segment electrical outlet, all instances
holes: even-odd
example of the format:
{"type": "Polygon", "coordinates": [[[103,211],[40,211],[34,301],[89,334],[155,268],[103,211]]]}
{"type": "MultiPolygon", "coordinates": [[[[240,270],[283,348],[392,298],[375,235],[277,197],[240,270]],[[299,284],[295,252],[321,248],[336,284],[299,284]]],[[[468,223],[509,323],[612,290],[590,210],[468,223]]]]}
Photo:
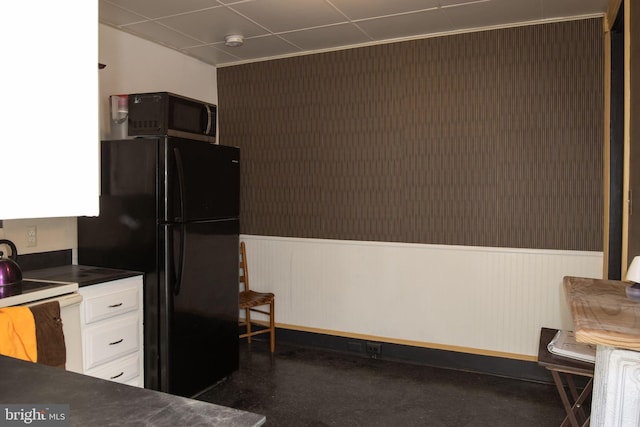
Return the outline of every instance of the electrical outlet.
{"type": "Polygon", "coordinates": [[[27,247],[33,247],[37,246],[37,231],[36,226],[28,226],[26,231],[27,239],[27,247]]]}
{"type": "Polygon", "coordinates": [[[381,354],[381,348],[382,344],[381,343],[367,342],[366,343],[366,352],[374,357],[381,354]]]}

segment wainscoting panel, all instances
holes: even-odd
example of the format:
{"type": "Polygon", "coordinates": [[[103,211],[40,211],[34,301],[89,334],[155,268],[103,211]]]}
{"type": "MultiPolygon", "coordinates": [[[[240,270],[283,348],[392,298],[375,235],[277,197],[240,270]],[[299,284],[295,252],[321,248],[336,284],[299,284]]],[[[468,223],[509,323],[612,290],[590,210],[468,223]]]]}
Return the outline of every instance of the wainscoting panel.
{"type": "Polygon", "coordinates": [[[602,252],[494,248],[273,237],[269,236],[241,235],[247,246],[252,289],[275,292],[276,296],[276,322],[278,327],[319,332],[341,336],[364,337],[381,341],[527,360],[534,360],[537,354],[539,334],[541,326],[568,329],[572,327],[561,284],[565,275],[600,278],[602,269],[602,252]]]}

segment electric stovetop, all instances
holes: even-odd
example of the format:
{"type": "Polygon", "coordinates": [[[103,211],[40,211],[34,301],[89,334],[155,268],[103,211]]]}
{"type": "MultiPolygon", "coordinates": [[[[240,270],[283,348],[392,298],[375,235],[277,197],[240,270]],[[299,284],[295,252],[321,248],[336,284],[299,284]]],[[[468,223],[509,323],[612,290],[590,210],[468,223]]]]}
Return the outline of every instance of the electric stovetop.
{"type": "Polygon", "coordinates": [[[24,279],[20,282],[15,284],[0,286],[0,308],[5,307],[25,304],[36,301],[52,298],[66,294],[76,292],[79,284],[70,282],[47,281],[24,279]]]}
{"type": "Polygon", "coordinates": [[[45,281],[70,282],[75,282],[80,287],[88,286],[105,282],[135,276],[143,273],[126,270],[91,266],[77,265],[66,265],[61,266],[23,272],[23,277],[30,279],[45,281]]]}
{"type": "Polygon", "coordinates": [[[52,298],[77,291],[79,287],[87,286],[137,275],[142,273],[133,271],[78,265],[61,266],[23,272],[23,280],[19,283],[11,285],[0,286],[0,308],[5,307],[25,304],[40,300],[52,298]]]}

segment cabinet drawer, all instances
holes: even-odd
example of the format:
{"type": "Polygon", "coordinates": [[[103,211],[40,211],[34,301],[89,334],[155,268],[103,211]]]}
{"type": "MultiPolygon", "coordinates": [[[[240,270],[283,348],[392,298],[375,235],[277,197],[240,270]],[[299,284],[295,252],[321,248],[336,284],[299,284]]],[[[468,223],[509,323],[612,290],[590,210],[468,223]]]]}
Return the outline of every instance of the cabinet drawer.
{"type": "Polygon", "coordinates": [[[86,297],[84,301],[84,322],[88,324],[132,311],[137,310],[139,305],[138,294],[138,290],[134,287],[120,290],[105,295],[91,296],[86,297]]]}
{"type": "Polygon", "coordinates": [[[139,328],[138,328],[140,320],[137,312],[130,315],[126,315],[91,327],[87,327],[83,332],[83,341],[85,353],[84,367],[86,371],[102,364],[138,350],[140,346],[139,328]]]}
{"type": "Polygon", "coordinates": [[[134,378],[129,381],[128,381],[124,384],[131,386],[142,388],[144,388],[144,386],[142,376],[141,376],[134,378]]]}
{"type": "Polygon", "coordinates": [[[139,384],[140,371],[139,354],[136,353],[121,359],[119,359],[94,369],[88,370],[85,374],[95,377],[121,383],[134,384],[132,383],[139,384]]]}

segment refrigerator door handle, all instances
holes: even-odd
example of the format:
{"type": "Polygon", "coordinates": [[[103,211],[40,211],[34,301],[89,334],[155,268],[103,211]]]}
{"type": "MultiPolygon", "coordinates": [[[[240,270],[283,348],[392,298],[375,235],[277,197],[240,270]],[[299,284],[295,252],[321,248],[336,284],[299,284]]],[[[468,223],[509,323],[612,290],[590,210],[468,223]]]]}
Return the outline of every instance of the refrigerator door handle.
{"type": "Polygon", "coordinates": [[[179,224],[179,248],[178,269],[176,273],[173,290],[174,295],[179,295],[182,281],[182,276],[184,269],[184,246],[185,228],[185,224],[179,224]]]}
{"type": "MultiPolygon", "coordinates": [[[[183,162],[178,148],[174,146],[174,156],[176,161],[180,207],[180,220],[183,221],[185,217],[184,206],[184,198],[185,190],[183,162]]],[[[174,295],[179,295],[182,279],[182,274],[184,270],[184,250],[185,228],[185,224],[181,222],[179,225],[180,228],[179,233],[179,250],[178,269],[176,273],[175,285],[173,291],[174,295]]]]}
{"type": "Polygon", "coordinates": [[[179,149],[176,147],[173,148],[174,153],[174,157],[176,162],[177,175],[178,179],[179,213],[179,218],[173,220],[180,222],[184,221],[185,215],[185,186],[184,167],[181,155],[179,149]]]}

